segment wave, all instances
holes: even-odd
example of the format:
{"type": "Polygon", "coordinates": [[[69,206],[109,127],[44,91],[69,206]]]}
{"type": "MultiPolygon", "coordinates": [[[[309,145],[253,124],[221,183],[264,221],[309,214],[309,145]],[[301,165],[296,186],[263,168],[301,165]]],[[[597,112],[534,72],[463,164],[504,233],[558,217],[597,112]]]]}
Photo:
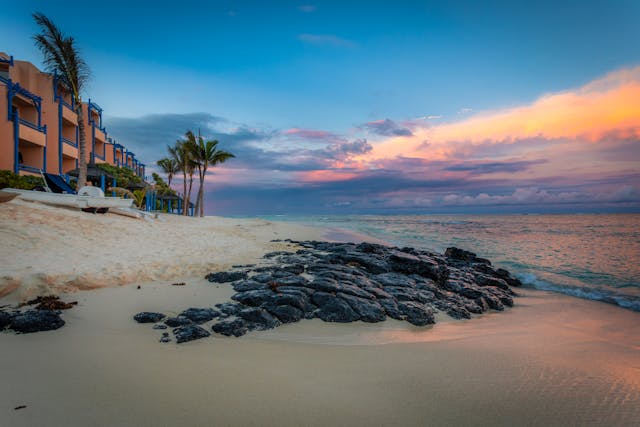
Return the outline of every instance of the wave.
{"type": "Polygon", "coordinates": [[[548,282],[540,279],[533,273],[522,273],[516,275],[522,282],[526,286],[537,289],[560,293],[580,298],[603,302],[611,304],[634,311],[640,312],[640,297],[630,295],[620,294],[604,289],[597,289],[589,287],[581,287],[565,285],[560,285],[548,282]]]}

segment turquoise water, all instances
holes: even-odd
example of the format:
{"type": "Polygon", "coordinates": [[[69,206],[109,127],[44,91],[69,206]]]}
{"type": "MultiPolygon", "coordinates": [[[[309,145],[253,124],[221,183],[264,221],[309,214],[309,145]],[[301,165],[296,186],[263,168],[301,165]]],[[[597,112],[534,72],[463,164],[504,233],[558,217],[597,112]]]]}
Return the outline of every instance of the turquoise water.
{"type": "Polygon", "coordinates": [[[596,215],[449,215],[377,216],[370,215],[301,217],[287,216],[265,217],[270,220],[283,220],[330,228],[347,230],[365,234],[397,246],[410,246],[443,252],[449,245],[469,250],[489,259],[496,265],[512,271],[528,286],[610,303],[640,312],[640,214],[596,215]]]}

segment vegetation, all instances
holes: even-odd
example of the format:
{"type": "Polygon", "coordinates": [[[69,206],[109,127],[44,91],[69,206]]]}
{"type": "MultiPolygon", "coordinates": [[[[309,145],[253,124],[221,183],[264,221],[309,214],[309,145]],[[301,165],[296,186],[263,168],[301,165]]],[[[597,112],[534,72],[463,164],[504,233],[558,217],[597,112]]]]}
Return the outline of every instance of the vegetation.
{"type": "Polygon", "coordinates": [[[46,71],[56,74],[64,86],[70,91],[75,103],[79,131],[78,156],[78,166],[79,170],[78,183],[78,188],[84,187],[87,177],[85,124],[83,118],[82,93],[90,75],[89,67],[80,55],[73,37],[64,35],[54,23],[42,13],[34,13],[33,17],[41,32],[33,37],[36,45],[43,54],[43,61],[46,71]]]}
{"type": "Polygon", "coordinates": [[[31,190],[38,186],[44,186],[44,183],[41,177],[35,176],[22,176],[14,173],[8,170],[0,170],[0,189],[5,188],[14,188],[18,189],[31,190]]]}
{"type": "Polygon", "coordinates": [[[158,195],[163,196],[177,196],[177,192],[168,186],[170,185],[161,178],[155,171],[152,175],[158,195]]]}
{"type": "MultiPolygon", "coordinates": [[[[160,159],[157,163],[168,176],[169,186],[174,175],[179,172],[182,172],[183,178],[183,206],[188,207],[190,201],[194,174],[197,169],[199,184],[195,207],[195,211],[200,217],[204,216],[204,182],[208,169],[236,156],[228,152],[218,149],[218,140],[209,140],[205,141],[201,136],[197,136],[190,130],[185,133],[185,138],[177,141],[175,145],[168,147],[169,158],[160,159]]],[[[183,215],[187,215],[188,209],[183,209],[183,215]]]]}
{"type": "Polygon", "coordinates": [[[131,169],[118,167],[105,163],[104,163],[94,165],[107,173],[115,177],[117,186],[124,188],[137,184],[142,184],[144,183],[143,179],[136,175],[131,169]]]}
{"type": "Polygon", "coordinates": [[[179,166],[175,158],[164,158],[157,161],[157,165],[161,168],[163,172],[167,174],[168,183],[168,187],[170,187],[174,176],[180,171],[179,166]]]}

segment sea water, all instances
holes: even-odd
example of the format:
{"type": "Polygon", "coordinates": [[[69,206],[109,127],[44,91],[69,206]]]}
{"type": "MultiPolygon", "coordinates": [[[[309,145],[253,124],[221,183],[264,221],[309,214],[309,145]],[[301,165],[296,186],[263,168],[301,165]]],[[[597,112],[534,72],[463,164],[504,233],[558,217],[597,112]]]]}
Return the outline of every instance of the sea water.
{"type": "Polygon", "coordinates": [[[495,266],[504,268],[516,274],[527,286],[610,303],[640,312],[640,214],[586,214],[582,215],[364,215],[342,216],[274,216],[267,219],[290,221],[365,234],[393,245],[430,249],[440,252],[451,246],[469,250],[491,260],[495,266]]]}

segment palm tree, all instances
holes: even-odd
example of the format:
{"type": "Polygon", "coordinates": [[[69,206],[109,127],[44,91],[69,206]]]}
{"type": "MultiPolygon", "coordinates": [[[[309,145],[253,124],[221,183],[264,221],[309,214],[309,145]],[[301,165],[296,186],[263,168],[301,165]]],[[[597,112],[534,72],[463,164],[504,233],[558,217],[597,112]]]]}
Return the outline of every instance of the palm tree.
{"type": "Polygon", "coordinates": [[[180,169],[176,159],[172,158],[164,158],[157,161],[157,165],[161,168],[163,172],[167,174],[168,186],[171,187],[171,183],[174,176],[176,174],[180,171],[180,169]]]}
{"type": "Polygon", "coordinates": [[[204,217],[204,182],[207,171],[210,166],[215,166],[218,164],[223,163],[227,160],[236,157],[230,153],[217,148],[219,142],[216,140],[209,140],[205,142],[201,136],[199,136],[195,139],[196,143],[195,146],[194,159],[197,165],[199,176],[199,186],[196,204],[196,212],[199,212],[200,217],[204,217]]]}
{"type": "Polygon", "coordinates": [[[175,146],[168,146],[168,150],[170,157],[175,161],[178,166],[179,171],[183,172],[183,216],[188,214],[189,201],[187,193],[187,175],[191,156],[185,141],[183,140],[177,140],[175,146]]]}
{"type": "Polygon", "coordinates": [[[79,166],[78,189],[86,184],[87,173],[86,156],[86,143],[85,126],[83,118],[83,107],[81,95],[90,75],[88,65],[81,57],[73,37],[64,35],[54,23],[42,13],[34,13],[33,18],[42,31],[33,37],[36,45],[44,56],[43,64],[48,72],[57,74],[63,84],[69,89],[74,100],[79,130],[79,166]]]}

